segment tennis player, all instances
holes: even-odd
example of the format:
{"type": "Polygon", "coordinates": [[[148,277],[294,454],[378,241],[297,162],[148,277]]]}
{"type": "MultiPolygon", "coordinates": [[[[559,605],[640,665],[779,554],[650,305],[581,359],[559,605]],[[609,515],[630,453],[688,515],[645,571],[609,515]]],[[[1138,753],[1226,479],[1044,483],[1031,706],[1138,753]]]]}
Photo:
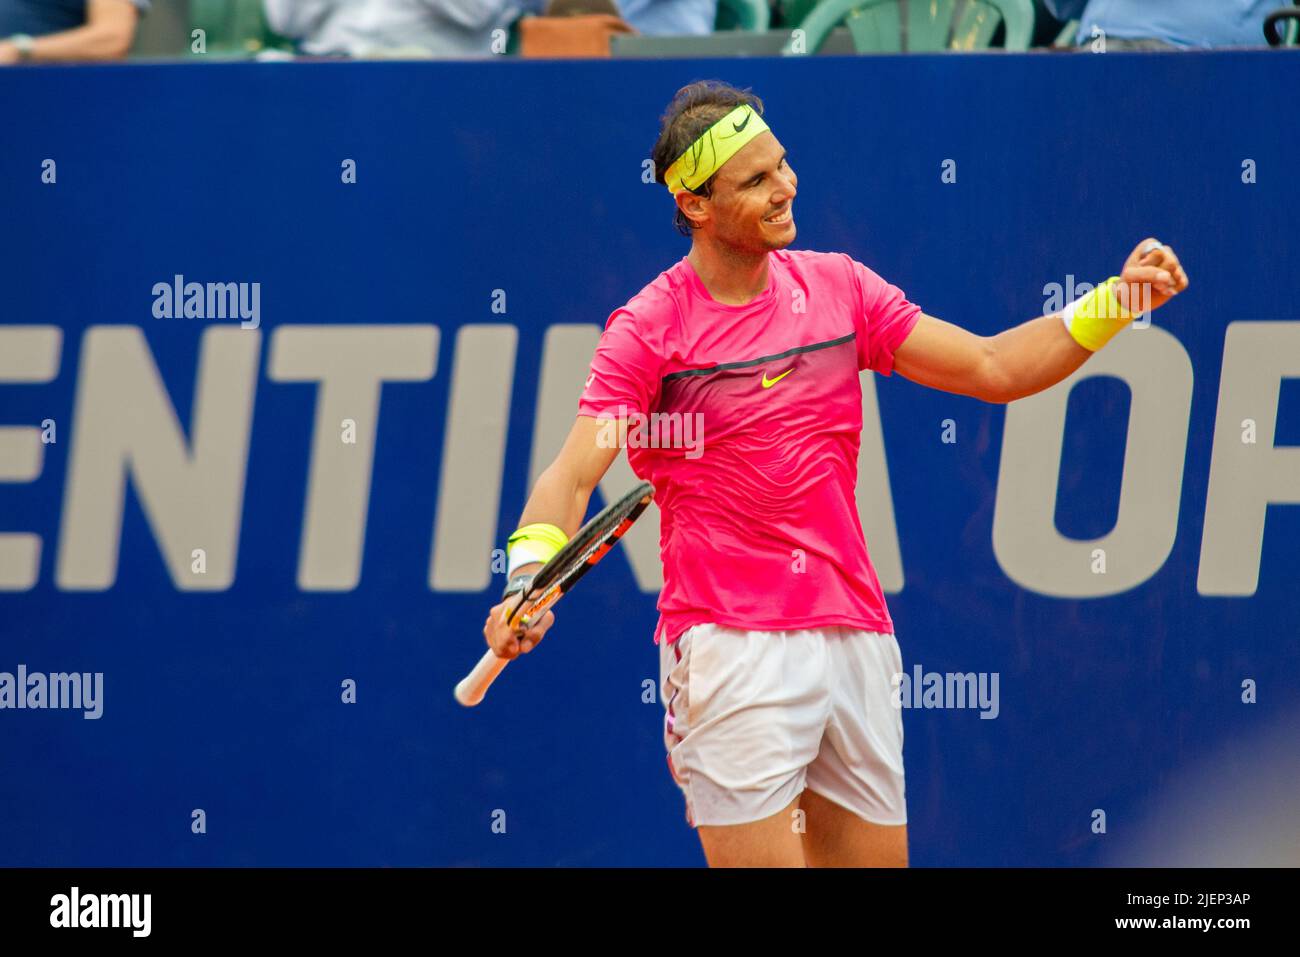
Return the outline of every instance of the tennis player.
{"type": "MultiPolygon", "coordinates": [[[[702,448],[658,448],[629,429],[626,443],[633,472],[657,487],[664,577],[657,631],[668,764],[710,866],[905,866],[908,860],[901,711],[892,705],[892,676],[904,672],[891,618],[868,554],[854,499],[862,414],[859,371],[901,375],[931,388],[1002,404],[1034,394],[1062,381],[1146,308],[1157,308],[1189,284],[1173,250],[1152,239],[1139,244],[1116,276],[1057,313],[1030,320],[989,338],[924,314],[903,292],[846,254],[792,250],[797,177],[756,96],[713,80],[681,88],[665,112],[653,154],[657,178],[675,199],[677,227],[692,238],[691,251],[610,315],[593,359],[574,425],[558,457],[540,476],[509,544],[509,596],[581,526],[592,491],[620,450],[609,428],[652,413],[694,415],[702,425],[702,448]]],[[[485,621],[484,636],[496,654],[507,659],[532,650],[555,620],[550,612],[522,636],[503,625],[504,599],[485,621]]]]}

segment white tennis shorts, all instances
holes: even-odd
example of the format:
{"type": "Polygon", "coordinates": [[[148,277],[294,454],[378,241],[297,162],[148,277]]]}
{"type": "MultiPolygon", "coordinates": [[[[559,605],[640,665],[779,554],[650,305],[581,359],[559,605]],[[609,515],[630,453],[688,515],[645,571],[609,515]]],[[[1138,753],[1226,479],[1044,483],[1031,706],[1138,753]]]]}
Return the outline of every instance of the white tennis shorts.
{"type": "Polygon", "coordinates": [[[665,708],[665,739],[669,769],[685,798],[689,826],[751,823],[779,812],[807,787],[870,822],[888,825],[906,824],[902,714],[892,703],[893,677],[902,672],[901,654],[895,636],[838,626],[788,631],[751,631],[705,623],[688,629],[673,643],[660,643],[660,689],[665,708]]]}

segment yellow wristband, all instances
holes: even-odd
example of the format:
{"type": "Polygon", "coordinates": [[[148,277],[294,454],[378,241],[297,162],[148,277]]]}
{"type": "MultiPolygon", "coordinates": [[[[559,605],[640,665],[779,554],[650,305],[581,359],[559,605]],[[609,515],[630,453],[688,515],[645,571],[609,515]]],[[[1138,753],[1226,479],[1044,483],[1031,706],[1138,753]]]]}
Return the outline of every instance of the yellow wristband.
{"type": "Polygon", "coordinates": [[[1090,292],[1066,307],[1062,312],[1062,317],[1071,336],[1083,347],[1095,352],[1103,346],[1138,315],[1123,308],[1115,294],[1115,287],[1121,278],[1113,275],[1090,292]]]}
{"type": "Polygon", "coordinates": [[[527,542],[530,555],[543,562],[548,561],[569,541],[563,530],[553,524],[535,523],[517,529],[507,540],[507,556],[516,546],[527,542]]]}

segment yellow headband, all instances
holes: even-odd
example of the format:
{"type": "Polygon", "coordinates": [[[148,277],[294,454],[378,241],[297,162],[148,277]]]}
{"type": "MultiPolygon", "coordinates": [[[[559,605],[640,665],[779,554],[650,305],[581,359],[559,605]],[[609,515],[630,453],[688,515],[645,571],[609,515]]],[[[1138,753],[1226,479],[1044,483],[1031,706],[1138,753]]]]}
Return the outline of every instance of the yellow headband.
{"type": "Polygon", "coordinates": [[[665,176],[666,185],[674,196],[683,189],[695,190],[704,183],[747,143],[770,128],[748,104],[742,104],[706,130],[669,168],[665,176]]]}

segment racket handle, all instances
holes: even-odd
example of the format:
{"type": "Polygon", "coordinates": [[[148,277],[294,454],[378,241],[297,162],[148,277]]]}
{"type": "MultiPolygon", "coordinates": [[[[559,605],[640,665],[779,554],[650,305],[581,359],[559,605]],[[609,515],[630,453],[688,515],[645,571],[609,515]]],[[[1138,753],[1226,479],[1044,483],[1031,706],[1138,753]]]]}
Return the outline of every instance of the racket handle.
{"type": "Polygon", "coordinates": [[[466,677],[455,686],[455,698],[462,706],[471,707],[480,703],[491,685],[511,659],[499,657],[489,648],[466,677]]]}

